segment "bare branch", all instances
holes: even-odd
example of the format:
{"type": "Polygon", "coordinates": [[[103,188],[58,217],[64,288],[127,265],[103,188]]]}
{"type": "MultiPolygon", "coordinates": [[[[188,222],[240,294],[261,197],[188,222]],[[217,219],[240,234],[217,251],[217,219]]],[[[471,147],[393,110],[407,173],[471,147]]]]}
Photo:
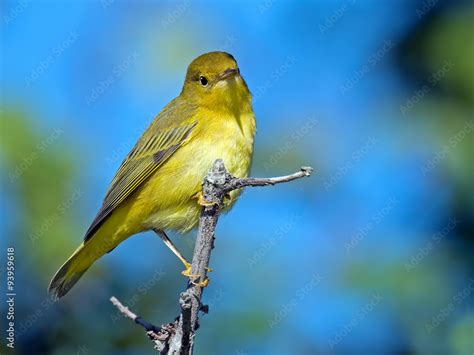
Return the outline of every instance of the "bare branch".
{"type": "Polygon", "coordinates": [[[265,178],[234,178],[226,185],[225,189],[228,193],[233,190],[245,187],[270,186],[281,183],[287,182],[301,178],[310,176],[313,172],[313,168],[309,167],[301,167],[300,171],[289,175],[279,177],[265,178]]]}
{"type": "Polygon", "coordinates": [[[227,172],[222,160],[218,159],[204,179],[202,187],[203,196],[208,205],[202,208],[191,268],[192,280],[188,282],[187,289],[181,293],[179,300],[181,311],[176,321],[157,327],[145,321],[120,303],[115,297],[111,298],[112,303],[127,317],[133,320],[147,330],[147,336],[155,342],[155,349],[164,354],[193,354],[195,334],[199,326],[199,311],[207,312],[209,308],[201,303],[203,288],[207,282],[207,273],[212,249],[214,248],[215,230],[225,195],[234,190],[246,187],[267,186],[282,183],[309,176],[314,170],[309,167],[302,167],[299,171],[289,175],[270,178],[236,178],[227,172]]]}
{"type": "Polygon", "coordinates": [[[136,323],[146,329],[148,337],[155,342],[155,348],[159,351],[163,351],[167,345],[167,341],[174,332],[175,324],[173,323],[168,324],[164,325],[160,328],[146,321],[142,318],[134,313],[127,307],[122,304],[116,297],[112,296],[110,300],[114,306],[116,306],[121,313],[126,317],[132,319],[136,323]]]}
{"type": "Polygon", "coordinates": [[[129,318],[135,321],[138,317],[136,314],[129,310],[129,308],[123,305],[116,297],[112,296],[110,299],[110,300],[114,306],[115,305],[118,309],[124,316],[129,318]]]}

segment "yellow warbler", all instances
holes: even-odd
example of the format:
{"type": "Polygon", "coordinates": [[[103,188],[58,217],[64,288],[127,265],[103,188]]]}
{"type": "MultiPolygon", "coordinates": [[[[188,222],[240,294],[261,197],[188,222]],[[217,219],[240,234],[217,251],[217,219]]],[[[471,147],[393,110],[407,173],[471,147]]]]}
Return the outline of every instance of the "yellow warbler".
{"type": "MultiPolygon", "coordinates": [[[[251,104],[251,95],[233,56],[224,52],[212,52],[199,56],[189,65],[182,91],[179,96],[172,100],[155,118],[126,157],[112,181],[101,208],[86,234],[83,242],[53,277],[48,290],[57,298],[64,296],[95,261],[132,235],[143,231],[154,230],[186,266],[184,274],[189,276],[190,265],[165,234],[165,230],[173,230],[184,233],[196,226],[203,201],[200,193],[202,180],[217,158],[223,159],[230,173],[238,177],[248,176],[252,158],[254,137],[256,129],[255,119],[251,104]]],[[[226,207],[231,207],[240,191],[233,191],[227,200],[226,207]]]]}

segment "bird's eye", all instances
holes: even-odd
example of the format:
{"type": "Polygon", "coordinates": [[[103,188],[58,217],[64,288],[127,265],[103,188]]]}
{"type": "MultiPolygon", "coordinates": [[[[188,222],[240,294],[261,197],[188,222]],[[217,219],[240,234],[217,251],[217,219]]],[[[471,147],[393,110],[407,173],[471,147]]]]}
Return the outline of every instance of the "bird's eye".
{"type": "Polygon", "coordinates": [[[202,86],[205,86],[203,87],[207,86],[208,82],[207,78],[203,76],[201,76],[200,75],[199,80],[202,86]]]}

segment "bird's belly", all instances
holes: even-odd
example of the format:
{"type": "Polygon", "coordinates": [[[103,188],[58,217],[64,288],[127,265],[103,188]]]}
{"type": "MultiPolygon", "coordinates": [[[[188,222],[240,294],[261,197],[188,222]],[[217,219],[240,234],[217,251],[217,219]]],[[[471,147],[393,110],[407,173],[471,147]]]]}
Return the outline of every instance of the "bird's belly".
{"type": "MultiPolygon", "coordinates": [[[[191,229],[197,224],[201,208],[194,196],[200,191],[203,179],[210,169],[216,159],[222,159],[228,171],[233,175],[239,177],[244,177],[248,176],[251,162],[253,145],[253,136],[248,139],[240,131],[232,137],[222,131],[223,136],[191,141],[177,151],[150,179],[145,185],[141,194],[149,206],[152,199],[152,208],[144,219],[143,224],[143,229],[171,229],[181,232],[185,232],[191,229]],[[165,200],[162,196],[167,196],[165,200]]],[[[234,204],[240,191],[233,191],[226,208],[234,204]]]]}

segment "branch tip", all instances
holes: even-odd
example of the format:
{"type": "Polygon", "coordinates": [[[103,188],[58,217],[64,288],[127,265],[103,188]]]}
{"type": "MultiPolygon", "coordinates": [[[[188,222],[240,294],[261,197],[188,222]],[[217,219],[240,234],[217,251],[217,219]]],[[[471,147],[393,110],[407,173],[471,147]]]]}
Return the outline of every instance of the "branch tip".
{"type": "Polygon", "coordinates": [[[308,166],[304,166],[303,168],[302,166],[300,170],[306,175],[304,176],[310,176],[314,171],[314,169],[313,168],[308,166]]]}

